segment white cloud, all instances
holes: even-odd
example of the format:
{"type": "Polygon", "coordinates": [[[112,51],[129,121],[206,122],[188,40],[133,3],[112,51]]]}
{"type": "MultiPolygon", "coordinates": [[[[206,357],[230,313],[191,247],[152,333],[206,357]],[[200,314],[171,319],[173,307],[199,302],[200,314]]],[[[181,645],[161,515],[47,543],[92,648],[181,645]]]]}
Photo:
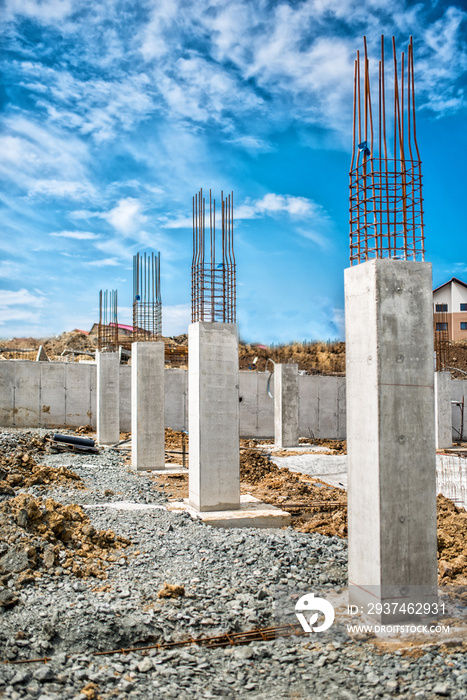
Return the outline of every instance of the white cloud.
{"type": "Polygon", "coordinates": [[[107,267],[116,266],[120,265],[120,261],[114,258],[107,258],[105,259],[89,261],[86,263],[88,266],[101,267],[107,267]]]}
{"type": "Polygon", "coordinates": [[[44,295],[38,295],[36,296],[24,288],[17,291],[7,290],[0,290],[0,306],[7,307],[11,306],[24,305],[39,307],[43,306],[45,299],[44,295]]]}
{"type": "Polygon", "coordinates": [[[47,23],[54,24],[64,19],[73,11],[73,0],[7,0],[4,9],[6,18],[10,19],[16,16],[25,17],[37,20],[43,23],[47,23]]]}
{"type": "Polygon", "coordinates": [[[147,221],[147,217],[142,212],[142,206],[140,201],[134,198],[129,197],[120,200],[118,204],[111,210],[107,213],[102,215],[116,230],[125,235],[133,234],[143,227],[147,221]]]}
{"type": "Polygon", "coordinates": [[[0,174],[9,184],[13,183],[24,192],[40,195],[77,198],[94,198],[96,193],[88,177],[88,165],[89,155],[86,145],[75,136],[57,131],[53,127],[41,125],[21,115],[14,118],[6,118],[3,122],[5,135],[0,138],[0,148],[2,155],[0,162],[0,174]]]}
{"type": "Polygon", "coordinates": [[[41,180],[39,179],[30,185],[29,194],[40,194],[56,197],[62,197],[74,199],[81,199],[85,197],[93,196],[95,192],[94,188],[87,183],[75,181],[68,181],[51,179],[49,180],[41,180]]]}
{"type": "Polygon", "coordinates": [[[54,232],[49,234],[54,237],[59,237],[80,240],[96,240],[100,238],[97,234],[87,231],[68,231],[64,230],[66,231],[54,232]]]}
{"type": "Polygon", "coordinates": [[[9,290],[0,290],[0,325],[11,324],[12,322],[37,323],[39,311],[45,304],[45,296],[39,293],[35,295],[30,292],[27,289],[23,288],[17,291],[9,290]]]}
{"type": "Polygon", "coordinates": [[[319,205],[317,205],[311,200],[304,197],[289,195],[281,195],[273,193],[267,193],[263,198],[252,201],[248,199],[234,211],[234,219],[250,219],[265,215],[270,215],[286,213],[293,217],[302,218],[310,216],[319,209],[319,205]]]}

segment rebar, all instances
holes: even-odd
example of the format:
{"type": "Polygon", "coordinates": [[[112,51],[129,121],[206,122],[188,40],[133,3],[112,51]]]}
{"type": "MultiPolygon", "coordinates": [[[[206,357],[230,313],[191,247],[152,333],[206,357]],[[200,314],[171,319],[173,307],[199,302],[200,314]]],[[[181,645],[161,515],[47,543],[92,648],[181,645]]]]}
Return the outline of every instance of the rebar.
{"type": "Polygon", "coordinates": [[[390,107],[386,108],[387,91],[385,77],[384,36],[381,36],[381,58],[378,65],[378,117],[374,123],[370,79],[370,63],[368,57],[366,37],[364,37],[364,57],[362,61],[358,50],[354,68],[353,128],[352,157],[350,171],[350,265],[361,263],[373,258],[396,258],[406,260],[424,260],[424,231],[421,162],[416,136],[413,43],[412,36],[408,45],[407,62],[402,51],[399,72],[394,36],[392,40],[393,62],[393,88],[392,121],[390,107]],[[392,122],[392,156],[389,152],[389,128],[392,122]],[[363,61],[363,81],[361,66],[363,61]]]}
{"type": "MultiPolygon", "coordinates": [[[[234,632],[213,636],[195,638],[191,637],[177,642],[169,642],[136,647],[122,648],[99,652],[91,652],[91,656],[101,656],[134,653],[138,652],[147,655],[143,652],[184,647],[195,645],[210,648],[237,646],[259,641],[271,641],[278,638],[296,636],[304,636],[306,633],[298,623],[289,623],[267,628],[259,628],[244,632],[234,632]]],[[[29,663],[48,663],[53,657],[43,657],[2,662],[5,664],[19,665],[29,663]]],[[[67,655],[67,660],[72,655],[67,655]]]]}
{"type": "Polygon", "coordinates": [[[133,342],[150,341],[160,340],[162,333],[162,307],[160,283],[160,253],[141,254],[137,253],[133,258],[133,334],[132,338],[133,342]]]}
{"type": "Polygon", "coordinates": [[[448,316],[447,312],[436,312],[435,310],[433,317],[434,347],[436,360],[435,371],[446,371],[445,369],[450,363],[450,344],[449,335],[448,316]]]}
{"type": "Polygon", "coordinates": [[[209,239],[206,238],[206,205],[202,189],[193,198],[193,247],[192,270],[192,322],[203,321],[229,323],[236,323],[236,266],[233,245],[233,192],[225,198],[221,191],[221,232],[216,234],[216,203],[209,190],[209,239]]]}
{"type": "Polygon", "coordinates": [[[118,338],[118,325],[117,308],[118,304],[117,295],[117,290],[100,290],[99,295],[99,313],[98,336],[98,350],[101,352],[114,352],[118,350],[119,343],[118,338]]]}

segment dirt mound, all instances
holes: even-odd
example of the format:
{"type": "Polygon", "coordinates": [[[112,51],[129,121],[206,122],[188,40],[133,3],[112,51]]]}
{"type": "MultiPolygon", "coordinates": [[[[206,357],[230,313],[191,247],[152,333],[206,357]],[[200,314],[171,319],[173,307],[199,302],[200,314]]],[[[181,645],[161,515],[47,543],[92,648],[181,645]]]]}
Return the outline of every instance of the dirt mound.
{"type": "Polygon", "coordinates": [[[78,435],[85,435],[95,433],[95,428],[88,424],[88,425],[81,426],[77,428],[75,428],[74,432],[78,435]]]}
{"type": "Polygon", "coordinates": [[[462,372],[452,372],[453,377],[457,379],[466,379],[465,371],[467,372],[467,340],[462,340],[460,341],[449,343],[447,362],[446,363],[450,368],[454,368],[464,371],[462,372]]]}
{"type": "MultiPolygon", "coordinates": [[[[79,578],[96,577],[102,579],[106,578],[106,562],[116,560],[115,552],[128,546],[130,542],[111,531],[99,531],[92,526],[89,518],[79,506],[73,504],[65,506],[51,499],[35,498],[29,494],[21,494],[0,505],[0,606],[2,602],[1,590],[3,586],[19,588],[35,579],[42,570],[58,575],[72,573],[79,578]]],[[[2,596],[9,606],[8,596],[2,596]]]]}
{"type": "Polygon", "coordinates": [[[449,584],[453,583],[467,585],[467,557],[465,551],[465,546],[467,539],[467,510],[458,507],[451,501],[440,494],[437,499],[438,523],[438,543],[439,579],[441,584],[449,584]]]}
{"type": "MultiPolygon", "coordinates": [[[[13,489],[23,487],[56,485],[79,488],[85,488],[84,484],[80,477],[74,472],[64,467],[52,467],[38,464],[30,453],[19,450],[10,456],[0,455],[0,492],[3,483],[13,489]]],[[[7,490],[3,492],[12,495],[12,492],[7,490]]]]}
{"type": "Polygon", "coordinates": [[[97,337],[90,336],[78,331],[71,331],[69,332],[65,332],[56,337],[48,339],[43,343],[44,348],[48,356],[59,356],[65,350],[77,350],[82,351],[89,350],[93,351],[96,349],[97,337]]]}
{"type": "Polygon", "coordinates": [[[330,454],[347,454],[346,440],[329,439],[309,438],[300,438],[299,441],[300,445],[308,445],[321,446],[326,449],[330,451],[330,454]]]}
{"type": "Polygon", "coordinates": [[[282,471],[273,463],[269,459],[268,455],[253,449],[247,449],[240,452],[240,477],[241,481],[245,481],[252,484],[257,484],[263,481],[266,476],[277,476],[282,471]]]}
{"type": "MultiPolygon", "coordinates": [[[[253,345],[241,343],[239,353],[240,369],[254,369],[260,371],[265,371],[267,358],[269,358],[278,363],[297,363],[299,370],[304,370],[311,374],[328,373],[336,373],[340,374],[345,372],[345,343],[341,342],[328,343],[318,342],[311,343],[297,343],[272,347],[266,347],[262,345],[253,345]]],[[[270,363],[267,369],[271,369],[270,363]]]]}

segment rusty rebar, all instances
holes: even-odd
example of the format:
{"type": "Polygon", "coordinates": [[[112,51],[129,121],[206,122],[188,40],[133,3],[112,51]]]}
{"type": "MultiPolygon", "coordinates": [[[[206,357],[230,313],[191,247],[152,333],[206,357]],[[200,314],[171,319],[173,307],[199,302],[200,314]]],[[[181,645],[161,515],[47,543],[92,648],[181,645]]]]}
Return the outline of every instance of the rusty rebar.
{"type": "Polygon", "coordinates": [[[132,338],[133,342],[152,341],[160,340],[162,333],[162,308],[160,278],[160,253],[137,253],[133,258],[133,331],[132,338]]]}
{"type": "Polygon", "coordinates": [[[98,336],[98,350],[101,352],[113,352],[118,350],[119,343],[118,330],[118,318],[117,311],[118,307],[117,290],[100,290],[99,295],[99,313],[98,336]]]}
{"type": "MultiPolygon", "coordinates": [[[[209,637],[203,637],[197,638],[189,637],[181,641],[163,643],[137,647],[121,648],[100,652],[92,652],[91,656],[103,656],[108,655],[133,653],[138,652],[143,653],[152,650],[163,650],[180,647],[185,647],[193,645],[213,648],[243,645],[258,641],[271,641],[279,637],[302,636],[306,634],[301,626],[296,623],[287,623],[279,626],[264,628],[259,628],[244,632],[226,633],[209,637]]],[[[3,661],[4,665],[8,663],[14,665],[29,663],[47,663],[53,659],[53,657],[43,657],[10,661],[3,661]]],[[[66,656],[71,659],[71,654],[66,656]]]]}
{"type": "Polygon", "coordinates": [[[421,163],[416,134],[415,111],[415,88],[413,54],[413,37],[409,42],[407,56],[402,51],[399,71],[394,36],[392,40],[393,62],[393,100],[392,115],[387,111],[384,51],[384,35],[381,39],[381,58],[378,64],[378,128],[374,131],[372,98],[370,84],[370,66],[366,38],[364,37],[363,78],[361,74],[361,62],[359,50],[355,61],[352,142],[352,154],[350,170],[350,259],[351,265],[375,258],[387,257],[408,260],[424,260],[424,232],[421,163]],[[392,123],[393,131],[392,156],[389,152],[387,122],[392,123]]]}
{"type": "Polygon", "coordinates": [[[236,266],[233,243],[233,191],[225,199],[222,191],[220,212],[221,226],[216,233],[216,203],[209,190],[209,237],[206,236],[206,203],[202,189],[193,198],[193,245],[192,268],[192,322],[203,321],[229,323],[236,323],[236,266]]]}

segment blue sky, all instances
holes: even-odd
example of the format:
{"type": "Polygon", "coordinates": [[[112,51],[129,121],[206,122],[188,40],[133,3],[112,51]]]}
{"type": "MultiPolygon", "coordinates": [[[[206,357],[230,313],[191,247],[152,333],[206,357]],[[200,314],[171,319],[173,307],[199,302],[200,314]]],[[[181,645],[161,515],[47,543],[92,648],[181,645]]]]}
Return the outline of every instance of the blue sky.
{"type": "Polygon", "coordinates": [[[2,13],[0,187],[0,337],[50,335],[77,327],[87,329],[98,319],[98,290],[119,289],[119,322],[131,322],[132,256],[139,251],[160,249],[164,335],[185,333],[190,319],[191,197],[200,188],[235,192],[235,240],[238,286],[237,314],[242,339],[270,343],[343,337],[343,270],[348,264],[348,170],[350,165],[353,61],[366,33],[371,56],[377,64],[380,34],[395,35],[399,53],[414,34],[418,139],[423,163],[427,260],[432,261],[435,286],[455,275],[467,280],[466,244],[467,82],[467,2],[418,3],[395,0],[205,0],[139,0],[4,0],[2,13]]]}

